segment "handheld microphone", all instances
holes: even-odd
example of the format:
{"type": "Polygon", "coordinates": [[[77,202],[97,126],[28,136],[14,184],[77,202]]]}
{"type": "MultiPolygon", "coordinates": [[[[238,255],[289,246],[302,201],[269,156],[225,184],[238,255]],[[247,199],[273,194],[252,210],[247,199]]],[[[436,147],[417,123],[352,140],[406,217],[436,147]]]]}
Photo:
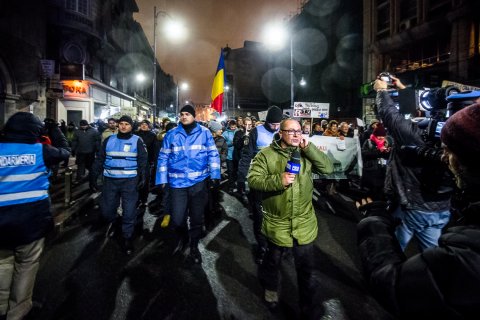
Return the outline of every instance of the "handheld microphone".
{"type": "Polygon", "coordinates": [[[298,150],[294,150],[291,155],[291,157],[289,161],[287,163],[285,168],[285,172],[296,174],[299,174],[301,165],[300,164],[300,153],[298,150]]]}

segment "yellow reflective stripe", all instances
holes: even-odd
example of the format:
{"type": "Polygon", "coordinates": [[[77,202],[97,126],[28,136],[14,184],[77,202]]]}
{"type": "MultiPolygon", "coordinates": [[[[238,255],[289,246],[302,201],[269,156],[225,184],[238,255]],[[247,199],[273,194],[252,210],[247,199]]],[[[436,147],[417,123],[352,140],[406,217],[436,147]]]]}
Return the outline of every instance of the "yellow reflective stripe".
{"type": "Polygon", "coordinates": [[[38,172],[40,173],[24,174],[20,175],[16,175],[0,176],[0,182],[11,182],[28,181],[32,180],[41,176],[45,174],[44,172],[38,172]]]}
{"type": "Polygon", "coordinates": [[[213,168],[220,168],[220,164],[218,163],[212,163],[209,165],[213,168]]]}
{"type": "Polygon", "coordinates": [[[48,195],[48,191],[46,190],[37,190],[39,191],[34,191],[22,192],[0,195],[0,202],[3,201],[9,201],[23,199],[34,198],[46,195],[48,195]]]}
{"type": "Polygon", "coordinates": [[[217,148],[214,144],[213,146],[211,146],[207,149],[211,151],[212,150],[217,150],[217,148]]]}

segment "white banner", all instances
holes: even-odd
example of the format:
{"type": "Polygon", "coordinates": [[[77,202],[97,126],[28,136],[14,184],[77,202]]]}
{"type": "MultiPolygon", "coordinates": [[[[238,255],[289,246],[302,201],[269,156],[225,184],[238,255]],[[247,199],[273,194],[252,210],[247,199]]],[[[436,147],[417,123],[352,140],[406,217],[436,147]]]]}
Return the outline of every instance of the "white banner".
{"type": "Polygon", "coordinates": [[[302,117],[323,118],[329,118],[329,103],[302,102],[294,102],[294,110],[293,117],[302,117]]]}
{"type": "MultiPolygon", "coordinates": [[[[320,178],[335,179],[346,179],[345,171],[350,168],[355,168],[346,173],[360,175],[362,170],[361,150],[359,143],[358,137],[352,138],[344,138],[317,136],[313,136],[308,139],[332,160],[334,167],[334,172],[329,175],[323,176],[320,178]]],[[[314,178],[318,178],[314,174],[314,178]]]]}

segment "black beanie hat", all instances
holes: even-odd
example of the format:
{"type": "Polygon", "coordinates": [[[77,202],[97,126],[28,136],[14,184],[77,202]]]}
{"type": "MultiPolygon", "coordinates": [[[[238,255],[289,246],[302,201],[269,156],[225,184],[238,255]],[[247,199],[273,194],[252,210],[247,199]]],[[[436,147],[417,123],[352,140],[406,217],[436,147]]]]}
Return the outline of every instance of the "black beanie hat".
{"type": "Polygon", "coordinates": [[[43,131],[44,125],[42,121],[36,116],[31,113],[27,112],[17,112],[10,117],[5,124],[4,131],[8,133],[15,133],[26,134],[31,135],[37,137],[41,135],[43,131]]]}
{"type": "Polygon", "coordinates": [[[267,111],[266,120],[267,123],[279,123],[282,121],[283,117],[283,113],[281,109],[279,107],[275,106],[271,106],[267,111]]]}
{"type": "Polygon", "coordinates": [[[462,164],[473,167],[478,166],[478,160],[480,157],[480,131],[478,128],[480,121],[480,104],[475,104],[457,112],[447,120],[441,131],[441,140],[459,159],[462,164]]]}
{"type": "Polygon", "coordinates": [[[194,118],[196,116],[194,107],[192,105],[186,104],[188,105],[183,106],[180,111],[181,112],[186,112],[190,113],[194,118]]]}
{"type": "Polygon", "coordinates": [[[133,125],[133,121],[131,117],[127,115],[123,115],[119,120],[118,123],[122,122],[126,122],[130,124],[132,127],[133,125]]]}
{"type": "Polygon", "coordinates": [[[80,127],[81,126],[88,126],[89,124],[87,120],[83,119],[79,122],[80,127]]]}

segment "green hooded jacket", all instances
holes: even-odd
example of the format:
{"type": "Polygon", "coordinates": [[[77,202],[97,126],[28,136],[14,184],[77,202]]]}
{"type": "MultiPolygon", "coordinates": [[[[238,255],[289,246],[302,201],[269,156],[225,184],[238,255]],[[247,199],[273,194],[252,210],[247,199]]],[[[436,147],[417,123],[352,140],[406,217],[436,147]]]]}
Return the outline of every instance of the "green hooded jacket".
{"type": "Polygon", "coordinates": [[[300,172],[291,185],[285,188],[282,183],[282,175],[295,147],[282,148],[276,140],[268,147],[263,149],[255,156],[249,170],[247,178],[250,187],[256,190],[262,191],[262,205],[263,215],[262,232],[273,244],[284,247],[292,247],[294,237],[300,245],[311,243],[316,239],[318,231],[317,220],[312,202],[313,188],[312,172],[326,174],[333,172],[333,165],[330,159],[311,142],[304,149],[300,149],[301,153],[301,165],[300,172]]]}

